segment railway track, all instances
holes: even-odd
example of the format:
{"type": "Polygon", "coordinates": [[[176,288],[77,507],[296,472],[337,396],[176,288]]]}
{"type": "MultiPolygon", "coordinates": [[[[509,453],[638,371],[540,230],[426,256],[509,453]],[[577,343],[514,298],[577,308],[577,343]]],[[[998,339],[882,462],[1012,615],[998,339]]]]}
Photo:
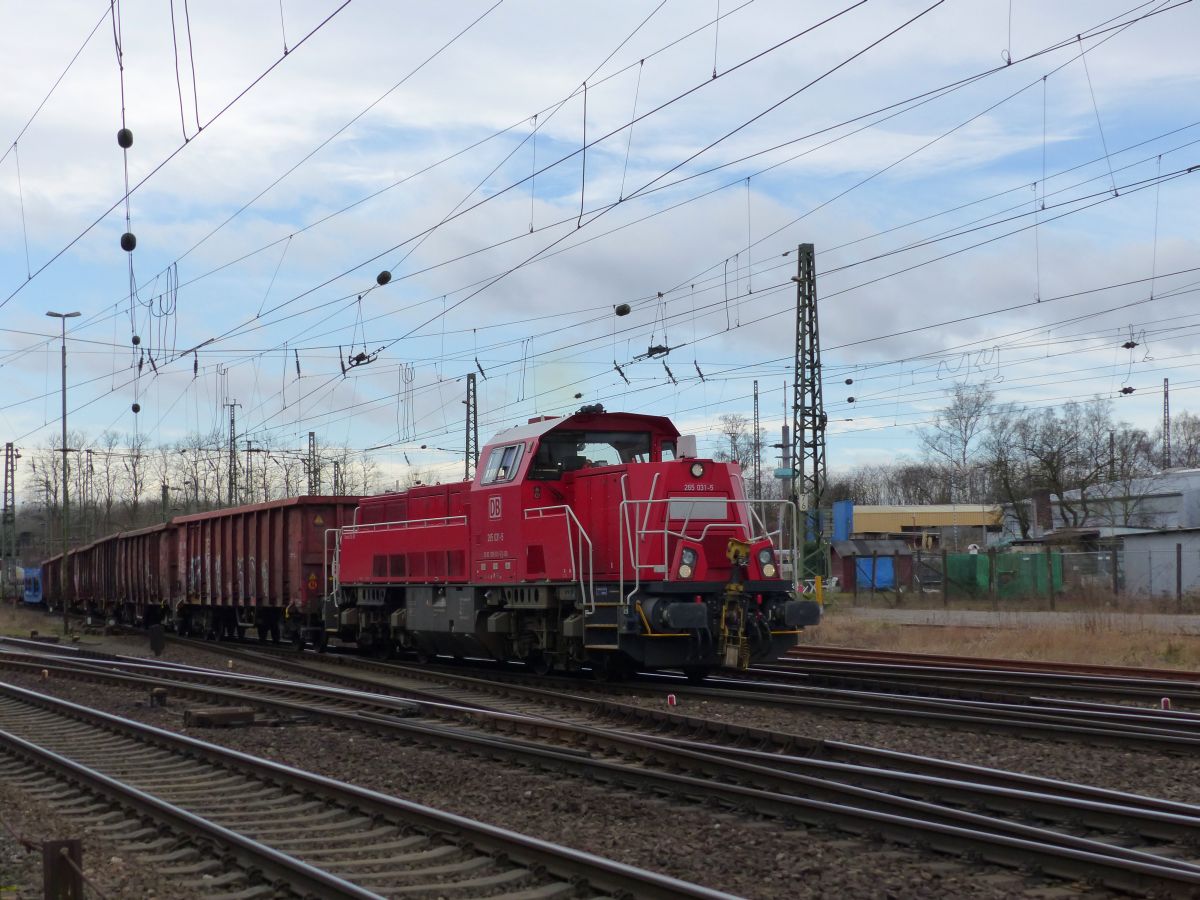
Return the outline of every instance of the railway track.
{"type": "Polygon", "coordinates": [[[936,697],[880,689],[883,685],[838,688],[808,685],[799,674],[786,684],[775,671],[753,668],[746,676],[719,676],[702,686],[692,685],[681,677],[657,674],[643,675],[640,681],[613,687],[576,678],[548,678],[484,668],[467,675],[448,667],[412,666],[337,656],[328,658],[355,670],[388,673],[412,682],[437,683],[442,693],[458,684],[466,691],[455,696],[465,702],[483,692],[498,698],[528,698],[531,705],[516,707],[523,712],[550,698],[610,696],[615,691],[660,699],[668,692],[695,699],[741,704],[748,702],[859,719],[888,722],[915,722],[980,731],[1044,737],[1062,741],[1079,740],[1124,748],[1146,746],[1183,754],[1200,751],[1200,714],[1073,701],[978,689],[957,693],[943,688],[936,697]]]}
{"type": "MultiPolygon", "coordinates": [[[[0,747],[9,757],[18,757],[157,822],[164,822],[237,858],[244,868],[196,883],[215,892],[241,895],[246,883],[266,883],[274,892],[285,886],[295,894],[326,897],[449,896],[497,896],[540,898],[580,895],[673,898],[720,898],[728,895],[453,815],[0,682],[0,747]]],[[[167,866],[178,874],[212,875],[210,862],[167,866]]]]}
{"type": "MultiPolygon", "coordinates": [[[[486,705],[520,714],[537,714],[548,703],[558,708],[573,706],[590,716],[597,708],[590,700],[611,696],[614,691],[659,699],[668,691],[688,698],[742,704],[747,702],[862,720],[927,724],[975,731],[1041,737],[1061,741],[1083,741],[1122,748],[1149,747],[1181,755],[1200,752],[1200,712],[1140,708],[972,689],[958,694],[945,685],[932,696],[876,690],[811,686],[802,673],[759,667],[742,676],[716,676],[710,685],[696,686],[677,676],[647,674],[642,681],[610,686],[578,678],[531,676],[504,670],[476,668],[470,674],[445,666],[413,666],[340,654],[297,653],[292,650],[176,639],[179,644],[226,657],[309,675],[319,671],[322,677],[358,686],[378,675],[416,697],[465,705],[486,705]]],[[[14,646],[35,644],[8,639],[14,646]]],[[[73,653],[70,647],[51,652],[73,653]]]]}
{"type": "Polygon", "coordinates": [[[839,660],[855,662],[871,662],[981,669],[996,669],[1013,672],[1050,673],[1073,675],[1092,675],[1106,677],[1124,677],[1140,680],[1200,682],[1200,673],[1176,669],[1118,666],[1005,658],[961,656],[805,644],[791,649],[785,658],[808,660],[839,660]]]}
{"type": "MultiPolygon", "coordinates": [[[[667,737],[632,734],[442,703],[398,701],[372,694],[185,668],[124,662],[119,667],[130,674],[113,674],[111,661],[65,665],[55,673],[144,688],[161,684],[212,702],[263,703],[276,714],[310,714],[338,727],[359,729],[573,774],[776,817],[857,832],[868,830],[908,844],[916,840],[943,852],[978,856],[1012,867],[1033,865],[1061,877],[1098,879],[1112,887],[1135,891],[1148,885],[1194,886],[1200,867],[1187,860],[1200,835],[1200,812],[1192,806],[972,767],[922,759],[906,772],[904,755],[845,746],[841,754],[859,758],[850,762],[667,737]],[[452,732],[423,720],[393,718],[398,708],[427,718],[450,717],[471,730],[452,732]],[[220,687],[196,688],[197,680],[220,687]]],[[[41,666],[10,659],[9,665],[41,666]]]]}
{"type": "Polygon", "coordinates": [[[988,660],[977,666],[970,659],[954,657],[929,657],[859,651],[827,653],[822,650],[810,653],[806,649],[752,670],[773,678],[811,685],[847,687],[870,690],[885,686],[895,691],[972,693],[985,691],[1027,694],[1039,699],[1054,698],[1104,699],[1116,702],[1157,706],[1163,697],[1169,698],[1174,707],[1200,710],[1200,674],[1179,672],[1168,678],[1163,670],[1146,670],[1143,674],[1122,666],[1109,670],[1099,666],[1072,668],[1063,663],[1044,668],[1037,664],[1021,661],[988,660]]]}

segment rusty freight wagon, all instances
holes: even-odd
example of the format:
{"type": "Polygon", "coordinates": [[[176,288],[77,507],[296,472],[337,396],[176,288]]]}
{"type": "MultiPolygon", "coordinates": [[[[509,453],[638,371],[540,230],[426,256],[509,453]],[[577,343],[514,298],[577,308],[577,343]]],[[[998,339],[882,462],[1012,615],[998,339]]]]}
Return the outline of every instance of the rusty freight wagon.
{"type": "MultiPolygon", "coordinates": [[[[351,523],[358,498],[306,496],[188,515],[135,531],[117,533],[67,553],[68,601],[73,607],[121,621],[147,624],[165,620],[183,633],[226,636],[243,635],[248,628],[257,628],[259,636],[278,638],[284,628],[302,637],[306,627],[320,631],[321,600],[326,591],[323,550],[326,530],[351,523]]],[[[61,554],[43,562],[48,603],[59,605],[61,554]]]]}

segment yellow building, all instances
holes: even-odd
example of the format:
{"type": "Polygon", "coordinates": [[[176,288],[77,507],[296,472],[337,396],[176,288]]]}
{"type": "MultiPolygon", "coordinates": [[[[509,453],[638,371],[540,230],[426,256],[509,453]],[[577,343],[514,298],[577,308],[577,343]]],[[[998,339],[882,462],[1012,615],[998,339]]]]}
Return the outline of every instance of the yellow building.
{"type": "Polygon", "coordinates": [[[913,545],[928,549],[944,545],[951,548],[966,547],[973,542],[981,547],[989,543],[988,534],[997,534],[1002,530],[1003,514],[1000,505],[980,504],[954,504],[887,506],[856,505],[853,508],[852,536],[863,538],[905,538],[913,545]]]}

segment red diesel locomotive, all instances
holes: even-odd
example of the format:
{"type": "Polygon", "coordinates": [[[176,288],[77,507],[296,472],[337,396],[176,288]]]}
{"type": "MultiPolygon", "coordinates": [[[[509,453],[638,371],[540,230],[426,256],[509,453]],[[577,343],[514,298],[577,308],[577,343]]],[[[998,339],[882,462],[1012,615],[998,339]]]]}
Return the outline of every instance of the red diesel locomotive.
{"type": "Polygon", "coordinates": [[[793,646],[800,628],[819,621],[818,605],[798,598],[793,581],[782,576],[782,550],[799,559],[794,542],[798,524],[792,504],[747,499],[740,466],[696,458],[695,437],[682,437],[669,420],[657,416],[606,412],[597,404],[565,418],[543,417],[500,433],[484,448],[474,481],[362,498],[352,524],[327,530],[325,583],[331,588],[322,611],[288,620],[304,630],[298,637],[320,643],[332,636],[383,653],[406,647],[424,658],[439,654],[525,661],[536,670],[590,668],[601,677],[640,668],[678,668],[697,678],[720,666],[742,667],[793,646]]]}

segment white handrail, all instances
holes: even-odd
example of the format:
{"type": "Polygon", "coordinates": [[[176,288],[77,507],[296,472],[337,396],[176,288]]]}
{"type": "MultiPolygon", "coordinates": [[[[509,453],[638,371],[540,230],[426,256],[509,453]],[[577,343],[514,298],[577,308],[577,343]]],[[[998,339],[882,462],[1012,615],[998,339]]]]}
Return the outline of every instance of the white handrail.
{"type": "MultiPolygon", "coordinates": [[[[799,524],[796,505],[787,500],[740,499],[721,497],[722,502],[749,509],[749,522],[737,521],[707,522],[698,535],[689,533],[691,513],[684,517],[678,530],[671,530],[669,510],[663,519],[662,530],[664,547],[663,566],[666,581],[673,580],[665,550],[668,536],[701,542],[715,529],[742,530],[749,544],[768,539],[779,552],[790,549],[793,562],[790,582],[794,591],[798,589],[797,568],[794,561],[799,558],[798,530],[799,524]],[[790,520],[792,536],[790,548],[783,548],[783,528],[769,530],[761,518],[754,510],[754,504],[776,506],[790,520]]],[[[631,509],[635,520],[641,519],[648,526],[650,509],[656,504],[668,504],[676,500],[701,499],[690,497],[671,497],[660,499],[633,500],[626,498],[623,485],[619,512],[620,544],[624,544],[624,527],[631,509]],[[638,507],[645,505],[646,514],[641,516],[638,507]]],[[[651,530],[644,526],[636,530],[630,529],[630,552],[635,585],[624,597],[627,603],[631,602],[640,584],[640,569],[654,569],[658,562],[641,562],[641,540],[651,530]]],[[[622,554],[619,576],[622,590],[624,582],[624,555],[622,554]]],[[[778,561],[782,575],[782,554],[778,561]]]]}
{"type": "Polygon", "coordinates": [[[585,603],[585,614],[589,615],[595,612],[594,577],[594,548],[592,540],[578,519],[573,509],[566,505],[553,506],[525,509],[524,516],[527,520],[536,512],[538,518],[546,518],[548,513],[560,513],[567,521],[568,549],[572,567],[572,580],[578,582],[585,603]],[[580,535],[578,559],[577,566],[575,546],[571,531],[572,523],[580,535]],[[585,541],[587,546],[587,584],[584,583],[584,564],[583,553],[585,541]]]}
{"type": "Polygon", "coordinates": [[[466,524],[468,518],[464,515],[457,516],[447,516],[376,523],[368,523],[345,526],[340,530],[344,532],[350,532],[384,530],[404,530],[409,528],[447,526],[454,524],[466,524]]]}
{"type": "Polygon", "coordinates": [[[333,588],[329,591],[329,595],[337,595],[340,590],[340,559],[341,529],[335,528],[325,529],[323,543],[323,590],[330,582],[330,575],[332,571],[333,588]],[[334,535],[334,542],[333,559],[331,564],[329,550],[330,534],[334,535]]]}

